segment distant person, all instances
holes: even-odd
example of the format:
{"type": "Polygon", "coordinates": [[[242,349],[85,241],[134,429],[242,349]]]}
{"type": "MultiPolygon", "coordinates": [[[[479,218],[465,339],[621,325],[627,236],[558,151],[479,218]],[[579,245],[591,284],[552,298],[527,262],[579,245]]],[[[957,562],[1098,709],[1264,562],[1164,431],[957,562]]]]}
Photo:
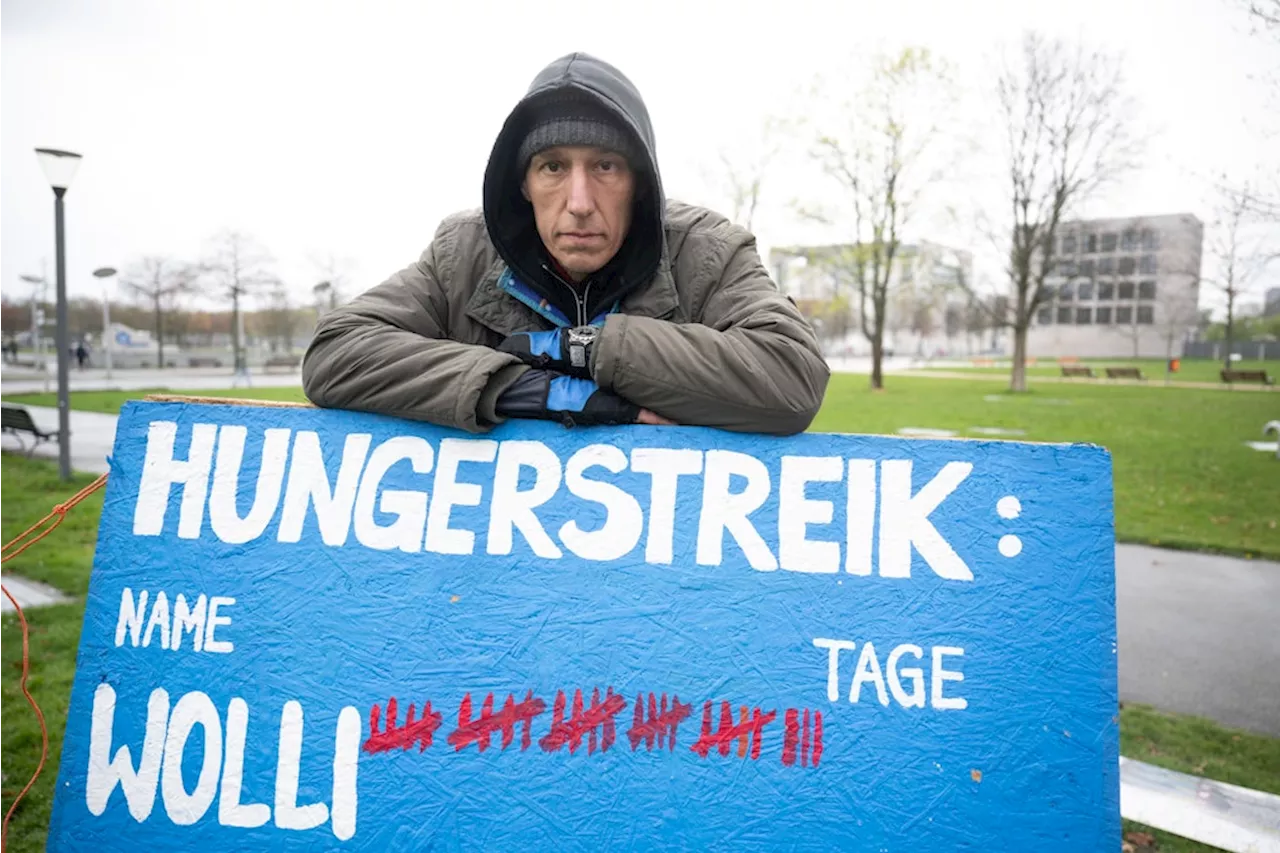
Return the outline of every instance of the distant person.
{"type": "Polygon", "coordinates": [[[637,89],[619,70],[591,56],[577,53],[557,59],[539,74],[498,133],[483,179],[483,209],[446,218],[419,260],[353,301],[322,316],[303,363],[305,393],[316,405],[377,412],[480,432],[509,418],[551,419],[574,425],[638,423],[704,425],[746,432],[789,434],[807,429],[822,401],[829,373],[812,328],[768,276],[750,233],[710,210],[665,199],[648,112],[637,89]]]}
{"type": "Polygon", "coordinates": [[[83,340],[77,342],[74,353],[76,359],[80,370],[84,370],[88,360],[89,354],[83,340]]]}

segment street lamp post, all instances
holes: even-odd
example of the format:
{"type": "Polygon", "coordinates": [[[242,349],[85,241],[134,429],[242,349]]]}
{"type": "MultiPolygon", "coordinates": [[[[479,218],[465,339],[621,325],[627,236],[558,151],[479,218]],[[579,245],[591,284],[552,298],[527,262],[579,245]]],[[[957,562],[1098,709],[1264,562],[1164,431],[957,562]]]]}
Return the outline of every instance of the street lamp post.
{"type": "Polygon", "coordinates": [[[42,305],[47,282],[46,277],[24,274],[19,277],[23,281],[33,285],[31,304],[31,327],[33,356],[35,363],[39,363],[42,349],[40,328],[41,322],[42,305]]]}
{"type": "Polygon", "coordinates": [[[59,439],[59,469],[61,478],[65,481],[70,479],[69,376],[68,327],[66,289],[66,270],[63,198],[79,165],[81,154],[54,149],[37,148],[36,154],[55,195],[56,285],[56,326],[55,337],[57,352],[59,439]]]}
{"type": "Polygon", "coordinates": [[[103,325],[102,342],[105,358],[106,378],[111,380],[113,367],[110,341],[110,328],[109,295],[107,279],[116,275],[116,270],[111,267],[103,267],[93,271],[93,275],[103,281],[103,325]]]}

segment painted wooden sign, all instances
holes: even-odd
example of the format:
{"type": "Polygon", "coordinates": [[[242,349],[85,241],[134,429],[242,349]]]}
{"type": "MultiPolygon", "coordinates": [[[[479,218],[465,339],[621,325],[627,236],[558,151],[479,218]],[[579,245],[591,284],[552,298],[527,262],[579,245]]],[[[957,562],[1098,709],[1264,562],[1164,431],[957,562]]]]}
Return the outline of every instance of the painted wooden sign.
{"type": "Polygon", "coordinates": [[[1119,837],[1114,541],[1110,459],[1099,447],[809,434],[782,440],[691,428],[566,429],[547,423],[509,424],[484,437],[354,412],[135,402],[120,417],[72,695],[49,845],[51,850],[244,849],[786,848],[891,850],[1018,849],[1058,852],[1117,848],[1119,837]]]}

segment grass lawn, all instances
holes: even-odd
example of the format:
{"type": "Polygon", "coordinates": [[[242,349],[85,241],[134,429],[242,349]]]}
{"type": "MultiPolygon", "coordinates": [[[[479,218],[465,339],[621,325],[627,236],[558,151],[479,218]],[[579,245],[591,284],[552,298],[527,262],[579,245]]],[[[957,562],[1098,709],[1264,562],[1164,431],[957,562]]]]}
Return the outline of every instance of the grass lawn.
{"type": "MultiPolygon", "coordinates": [[[[57,532],[5,567],[48,582],[81,599],[71,603],[39,609],[28,614],[31,630],[31,690],[45,714],[50,738],[50,754],[41,777],[17,811],[9,832],[13,853],[43,850],[56,778],[78,643],[101,497],[100,492],[75,509],[57,532]]],[[[1280,740],[1226,729],[1202,719],[1164,714],[1141,705],[1121,708],[1121,742],[1123,754],[1161,766],[1280,794],[1280,740]]],[[[39,757],[40,738],[38,726],[20,691],[21,637],[17,617],[8,613],[0,626],[0,647],[4,676],[0,686],[0,713],[4,721],[0,750],[3,754],[3,779],[0,809],[6,810],[33,770],[39,757]]],[[[54,464],[5,454],[0,465],[5,502],[0,537],[7,541],[91,479],[83,476],[67,486],[58,481],[54,464]]],[[[1214,849],[1128,822],[1124,824],[1130,843],[1152,841],[1135,849],[1179,853],[1214,849]]],[[[875,399],[893,399],[890,392],[875,399]]]]}
{"type": "Polygon", "coordinates": [[[1025,441],[1088,442],[1108,447],[1113,456],[1117,537],[1126,541],[1280,558],[1280,501],[1274,498],[1280,462],[1243,444],[1247,440],[1260,440],[1263,422],[1280,417],[1280,395],[1166,387],[1142,388],[1096,384],[1040,384],[1027,394],[1011,395],[991,382],[888,376],[884,392],[870,392],[866,376],[840,373],[832,376],[824,406],[812,429],[819,431],[893,434],[901,427],[944,428],[975,438],[972,426],[1025,430],[1025,441]]]}
{"type": "MultiPolygon", "coordinates": [[[[1117,538],[1126,541],[1280,559],[1280,501],[1271,500],[1280,466],[1266,454],[1245,447],[1245,440],[1261,440],[1262,423],[1280,417],[1280,394],[1227,392],[1163,386],[1139,387],[1085,383],[1041,383],[1026,395],[1011,395],[992,382],[890,375],[886,392],[869,392],[865,375],[834,374],[814,431],[894,434],[901,427],[945,428],[973,437],[972,426],[1023,430],[1028,441],[1087,442],[1105,446],[1113,453],[1117,538]]],[[[168,393],[305,402],[301,389],[296,387],[174,391],[168,393]]],[[[154,391],[73,392],[72,408],[116,413],[124,402],[154,391]]],[[[9,395],[5,400],[33,405],[55,405],[52,394],[9,395]]]]}
{"type": "MultiPolygon", "coordinates": [[[[1166,360],[1149,359],[1081,359],[1079,364],[1092,366],[1097,377],[1105,377],[1104,367],[1138,367],[1149,381],[1163,383],[1166,378],[1166,360]]],[[[1009,373],[1008,358],[998,358],[994,361],[1002,366],[977,366],[974,361],[992,360],[988,356],[936,361],[926,368],[979,375],[1007,380],[1009,373]]],[[[1167,375],[1172,382],[1203,382],[1221,384],[1219,372],[1223,362],[1209,359],[1181,359],[1179,372],[1167,375]]],[[[1061,367],[1055,358],[1042,358],[1027,369],[1028,377],[1061,377],[1061,367]]],[[[1241,360],[1233,365],[1236,370],[1264,370],[1280,383],[1280,361],[1241,360]]]]}

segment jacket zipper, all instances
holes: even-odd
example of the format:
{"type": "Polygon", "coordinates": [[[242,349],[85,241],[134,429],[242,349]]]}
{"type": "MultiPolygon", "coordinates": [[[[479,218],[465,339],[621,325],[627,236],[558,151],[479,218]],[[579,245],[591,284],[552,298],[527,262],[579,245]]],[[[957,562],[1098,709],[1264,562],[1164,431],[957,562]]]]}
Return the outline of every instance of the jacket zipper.
{"type": "Polygon", "coordinates": [[[576,288],[570,283],[566,281],[554,270],[548,265],[544,263],[541,267],[557,281],[569,289],[575,301],[578,327],[587,325],[586,310],[586,301],[589,297],[590,289],[595,280],[588,280],[581,297],[579,296],[576,288]]]}

